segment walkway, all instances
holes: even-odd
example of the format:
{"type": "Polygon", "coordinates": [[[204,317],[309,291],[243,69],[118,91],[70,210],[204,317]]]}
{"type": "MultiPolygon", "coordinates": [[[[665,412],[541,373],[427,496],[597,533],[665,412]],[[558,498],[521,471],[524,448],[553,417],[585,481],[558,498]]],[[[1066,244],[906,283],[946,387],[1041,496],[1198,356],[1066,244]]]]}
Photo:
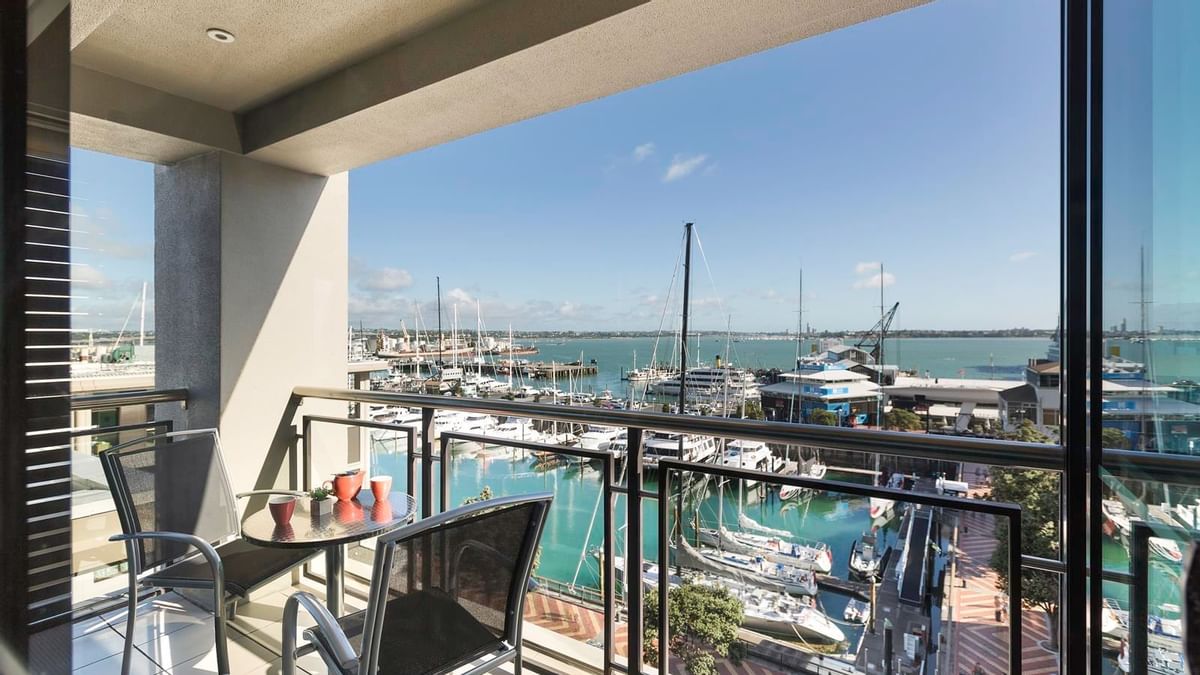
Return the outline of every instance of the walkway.
{"type": "MultiPolygon", "coordinates": [[[[963,513],[960,523],[956,577],[951,586],[951,605],[954,609],[954,628],[951,638],[951,675],[970,674],[977,663],[989,675],[1007,673],[1008,633],[1009,624],[1006,615],[1003,622],[996,621],[995,598],[1000,594],[998,577],[988,564],[996,545],[994,520],[992,516],[978,513],[963,513]]],[[[1023,672],[1030,675],[1046,675],[1058,673],[1057,655],[1040,646],[1047,638],[1045,613],[1039,609],[1023,608],[1023,641],[1022,658],[1023,672]]],[[[971,498],[980,498],[989,491],[985,483],[976,479],[976,465],[965,464],[964,479],[969,483],[971,498]]]]}
{"type": "MultiPolygon", "coordinates": [[[[526,620],[568,638],[602,647],[604,617],[601,612],[538,592],[528,593],[524,613],[526,620]]],[[[758,662],[747,659],[737,665],[725,660],[717,660],[717,670],[720,675],[782,675],[782,671],[772,669],[758,662]]],[[[628,631],[626,623],[618,622],[614,627],[615,652],[620,656],[626,655],[628,631]]],[[[679,661],[673,661],[670,672],[683,675],[687,672],[679,661]]]]}

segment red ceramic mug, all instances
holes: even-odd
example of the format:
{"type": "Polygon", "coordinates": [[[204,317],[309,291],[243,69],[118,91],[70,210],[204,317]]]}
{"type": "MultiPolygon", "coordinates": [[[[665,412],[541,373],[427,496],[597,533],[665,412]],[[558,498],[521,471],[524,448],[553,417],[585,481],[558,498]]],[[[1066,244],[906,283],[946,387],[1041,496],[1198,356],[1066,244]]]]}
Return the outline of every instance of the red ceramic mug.
{"type": "Polygon", "coordinates": [[[375,476],[370,479],[372,493],[376,502],[385,502],[392,487],[392,476],[381,475],[375,476]]]}
{"type": "Polygon", "coordinates": [[[296,504],[296,498],[292,496],[277,495],[269,498],[268,505],[269,510],[273,519],[276,524],[282,526],[287,525],[290,521],[294,512],[296,504]]]}

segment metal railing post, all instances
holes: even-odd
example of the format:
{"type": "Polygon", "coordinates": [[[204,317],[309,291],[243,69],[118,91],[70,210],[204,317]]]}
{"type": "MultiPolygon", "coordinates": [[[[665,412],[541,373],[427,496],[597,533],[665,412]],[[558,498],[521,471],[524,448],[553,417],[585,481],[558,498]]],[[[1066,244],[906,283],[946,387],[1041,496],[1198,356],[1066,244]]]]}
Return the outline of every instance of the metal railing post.
{"type": "Polygon", "coordinates": [[[610,675],[612,671],[614,656],[615,586],[615,570],[613,524],[613,512],[615,508],[615,494],[613,490],[613,483],[616,479],[615,458],[612,454],[603,462],[604,470],[604,493],[605,507],[603,517],[603,536],[602,591],[605,610],[604,627],[604,675],[610,675]]]}
{"type": "Polygon", "coordinates": [[[432,477],[433,455],[433,438],[435,431],[434,419],[435,409],[430,407],[421,407],[422,418],[421,423],[422,434],[421,445],[421,472],[422,476],[421,517],[426,518],[431,517],[433,503],[432,499],[433,481],[432,477]]]}
{"type": "Polygon", "coordinates": [[[1008,533],[1009,617],[1010,630],[1009,659],[1009,672],[1015,675],[1020,675],[1022,668],[1022,652],[1023,648],[1021,603],[1022,591],[1022,556],[1021,552],[1022,512],[1018,510],[1008,515],[1008,533]]]}
{"type": "Polygon", "coordinates": [[[660,675],[666,675],[669,671],[669,654],[668,643],[669,631],[668,612],[670,577],[669,555],[670,509],[666,507],[670,504],[671,472],[668,468],[659,472],[658,520],[659,526],[658,565],[659,573],[658,594],[659,606],[658,629],[658,654],[659,664],[658,671],[660,675]]]}
{"type": "Polygon", "coordinates": [[[1148,594],[1149,576],[1148,543],[1153,529],[1143,521],[1133,521],[1132,540],[1130,548],[1130,562],[1134,579],[1130,587],[1130,606],[1128,627],[1129,643],[1129,659],[1131,675],[1145,675],[1147,671],[1148,649],[1148,594]]]}
{"type": "Polygon", "coordinates": [[[629,426],[627,434],[627,505],[625,585],[628,635],[628,673],[640,672],[643,661],[643,602],[641,578],[641,562],[644,558],[643,543],[642,494],[644,484],[643,465],[643,429],[629,426]],[[630,582],[631,574],[634,580],[630,582]]]}

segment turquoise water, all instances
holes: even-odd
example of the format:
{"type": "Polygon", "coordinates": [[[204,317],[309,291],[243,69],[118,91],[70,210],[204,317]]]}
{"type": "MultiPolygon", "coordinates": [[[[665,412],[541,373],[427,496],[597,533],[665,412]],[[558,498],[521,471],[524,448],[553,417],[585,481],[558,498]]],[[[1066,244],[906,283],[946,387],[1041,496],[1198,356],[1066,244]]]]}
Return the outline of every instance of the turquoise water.
{"type": "MultiPolygon", "coordinates": [[[[453,507],[487,487],[497,496],[549,491],[555,496],[543,539],[538,577],[578,587],[580,595],[588,597],[587,589],[600,590],[599,562],[592,552],[602,547],[604,506],[601,501],[601,471],[591,467],[567,467],[537,472],[530,458],[498,449],[483,451],[465,449],[454,452],[450,472],[448,503],[453,507]]],[[[753,496],[743,508],[748,516],[769,527],[789,530],[804,538],[821,541],[833,548],[833,574],[846,579],[850,549],[856,537],[873,530],[866,499],[822,492],[805,501],[781,503],[774,494],[762,499],[753,496]]],[[[702,526],[716,526],[723,498],[723,521],[736,529],[739,496],[735,485],[719,491],[711,484],[698,509],[702,526]]],[[[401,486],[406,482],[406,463],[404,454],[392,451],[396,443],[379,442],[372,457],[372,471],[393,475],[401,486]]],[[[657,500],[644,501],[643,557],[656,561],[659,534],[657,500]]],[[[624,556],[625,499],[619,495],[612,513],[617,554],[624,556]]],[[[819,600],[829,616],[840,623],[848,598],[823,591],[819,600]]],[[[894,519],[875,532],[883,542],[894,542],[898,520],[894,519]]],[[[829,471],[828,478],[860,483],[864,476],[829,471]]],[[[861,627],[841,625],[852,645],[857,643],[861,627]]],[[[656,492],[658,484],[650,479],[646,489],[656,492]]],[[[689,513],[688,533],[692,524],[689,513]]]]}

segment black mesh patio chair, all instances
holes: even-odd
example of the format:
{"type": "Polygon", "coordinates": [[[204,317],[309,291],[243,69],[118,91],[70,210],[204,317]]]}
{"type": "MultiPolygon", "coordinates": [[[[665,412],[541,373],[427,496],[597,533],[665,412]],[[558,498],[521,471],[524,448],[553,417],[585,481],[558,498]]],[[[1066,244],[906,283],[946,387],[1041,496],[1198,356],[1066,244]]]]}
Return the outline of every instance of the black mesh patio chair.
{"type": "Polygon", "coordinates": [[[128,561],[129,589],[127,625],[122,673],[127,673],[130,666],[139,587],[213,590],[215,640],[219,674],[230,673],[225,635],[226,615],[240,597],[245,598],[250,592],[316,555],[321,549],[271,549],[249,544],[240,538],[237,498],[261,494],[304,494],[296,491],[260,490],[234,495],[221,455],[219,439],[215,429],[153,435],[102,451],[99,457],[115,503],[123,534],[112,536],[111,541],[125,541],[128,561]]]}
{"type": "Polygon", "coordinates": [[[515,673],[521,673],[521,628],[525,595],[552,494],[542,494],[497,498],[450,510],[378,538],[367,609],[337,619],[311,594],[300,592],[291,596],[285,605],[283,625],[283,675],[296,673],[298,610],[302,606],[317,622],[303,634],[333,673],[349,674],[412,675],[449,672],[468,666],[468,674],[485,673],[511,662],[515,673]]]}

